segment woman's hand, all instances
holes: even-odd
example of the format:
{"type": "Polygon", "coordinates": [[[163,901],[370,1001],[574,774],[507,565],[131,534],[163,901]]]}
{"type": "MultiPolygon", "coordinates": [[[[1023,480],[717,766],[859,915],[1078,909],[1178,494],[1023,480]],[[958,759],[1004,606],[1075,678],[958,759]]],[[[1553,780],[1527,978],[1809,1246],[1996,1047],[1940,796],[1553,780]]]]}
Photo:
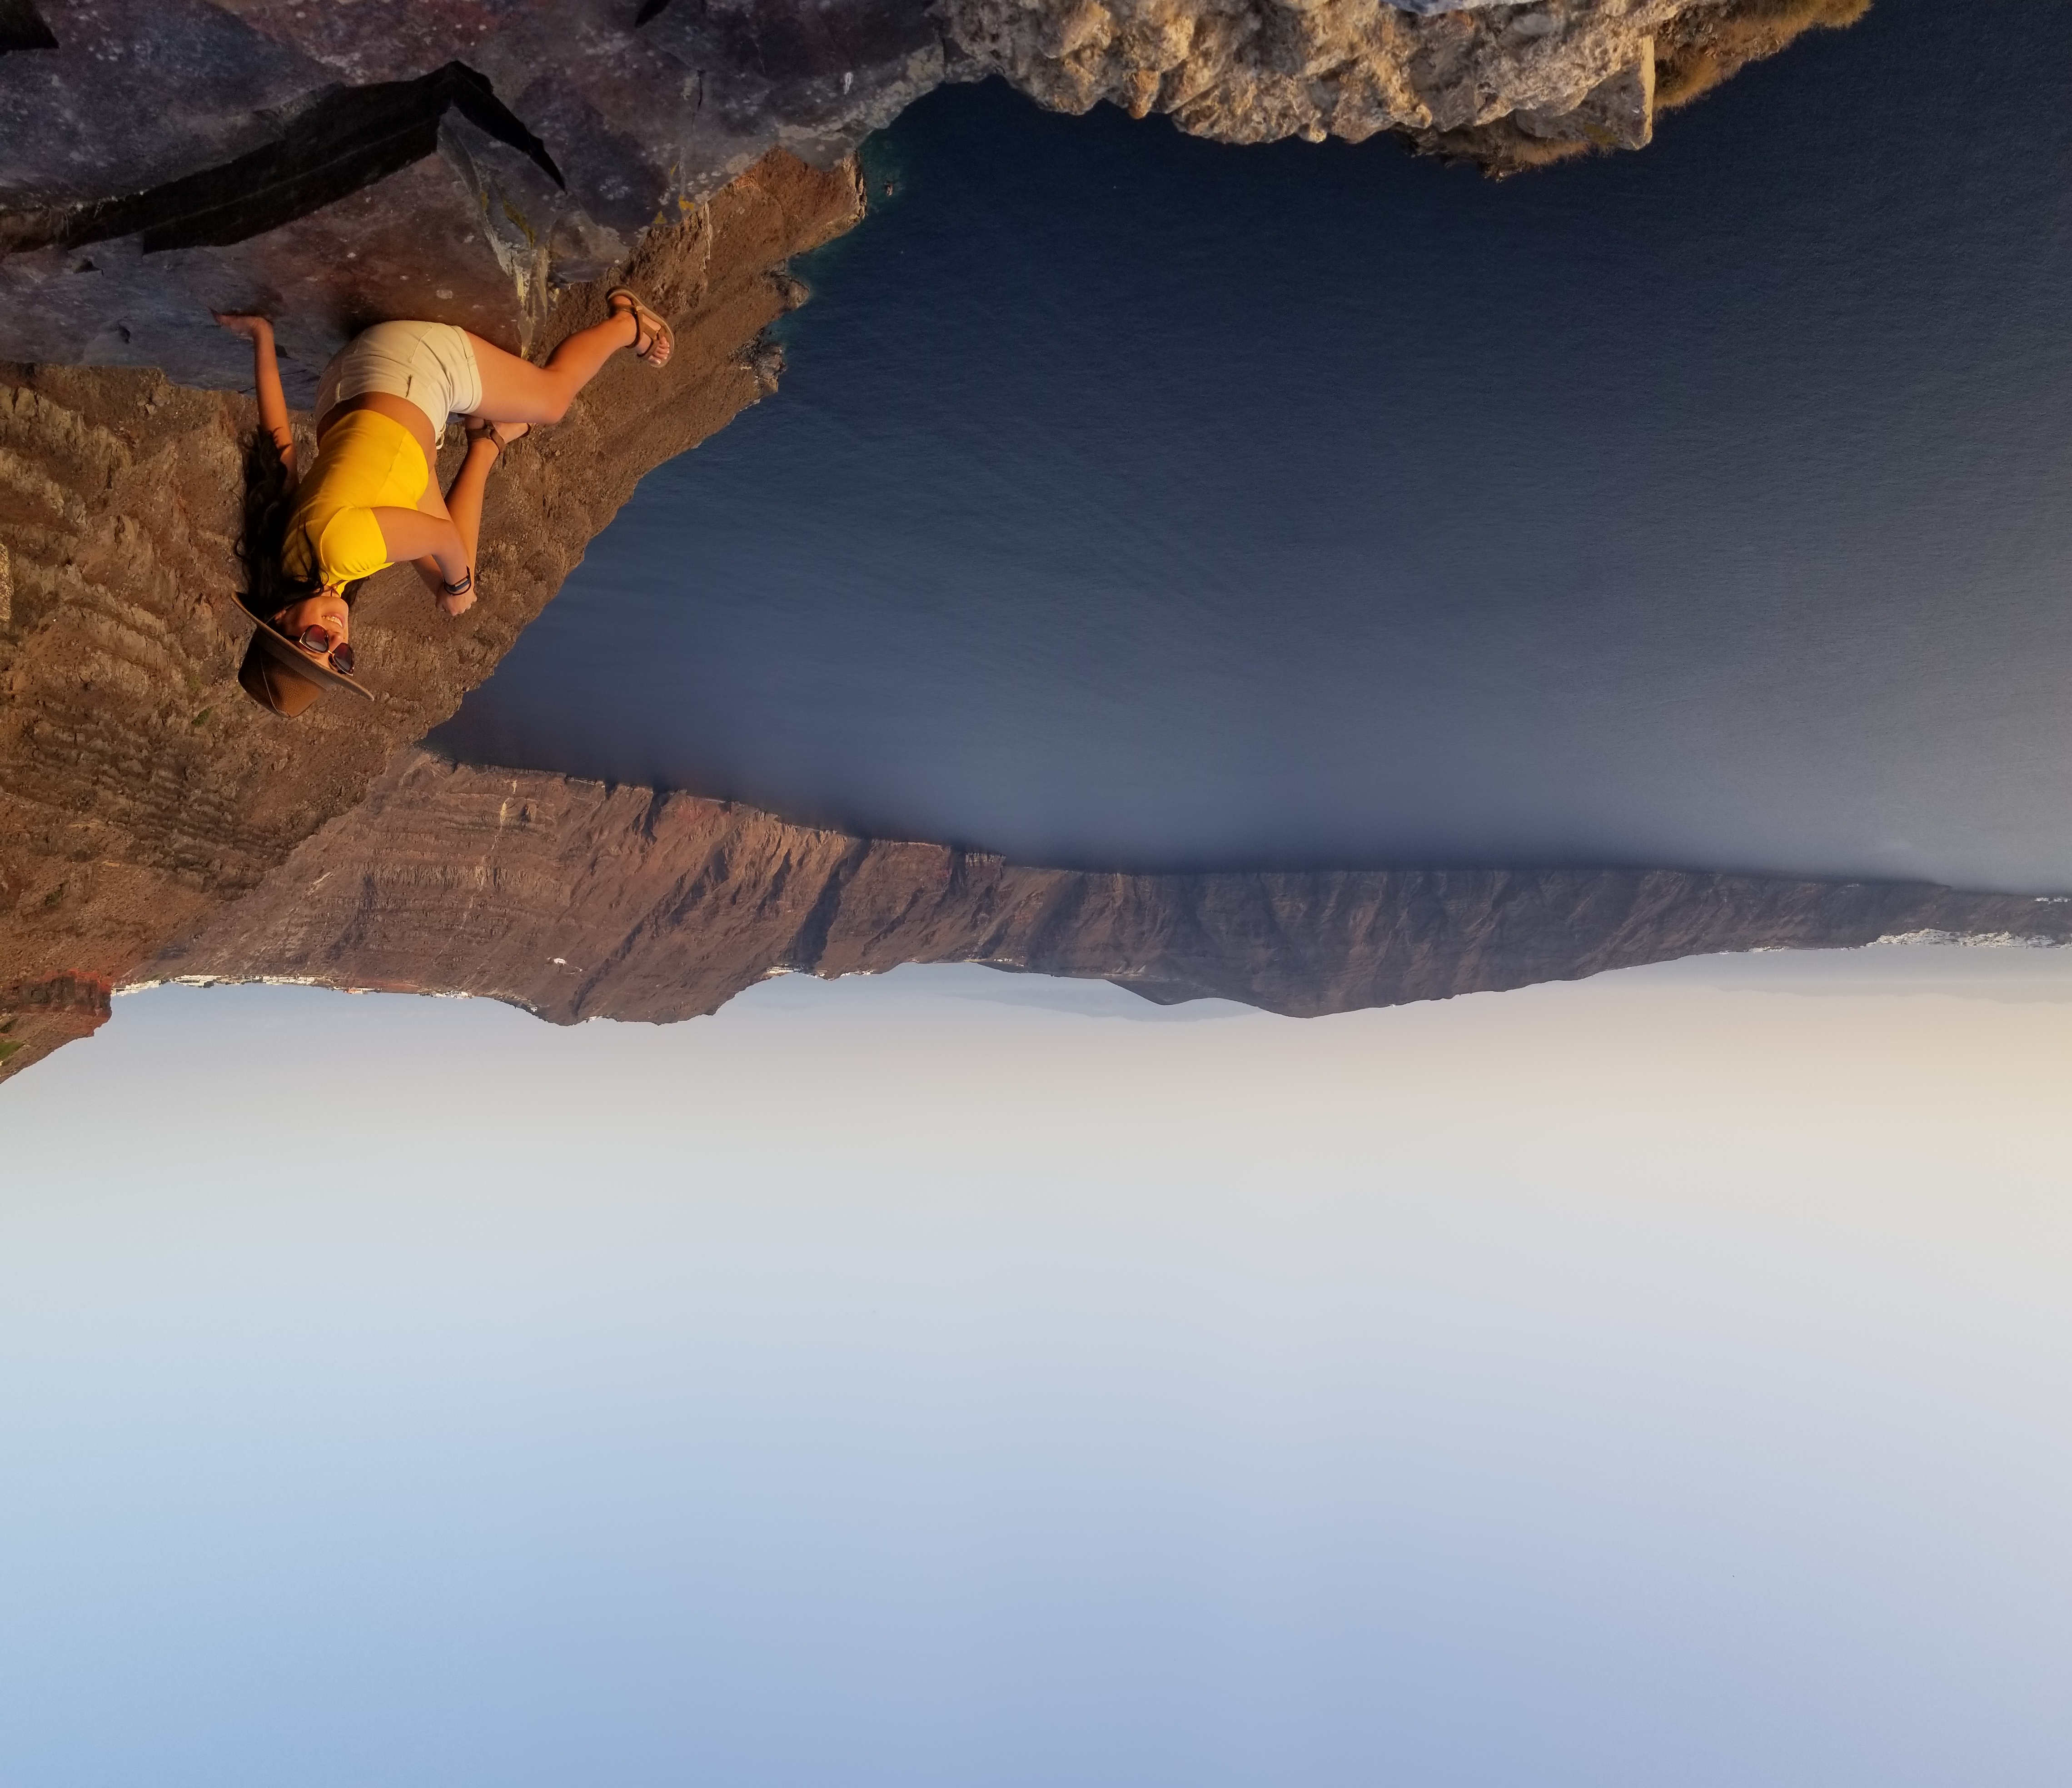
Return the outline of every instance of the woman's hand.
{"type": "Polygon", "coordinates": [[[426,555],[411,562],[439,609],[449,617],[457,617],[475,606],[475,593],[470,573],[470,587],[457,594],[446,590],[446,578],[437,559],[426,555]]]}
{"type": "Polygon", "coordinates": [[[392,561],[414,561],[429,583],[433,580],[426,563],[436,570],[438,586],[434,592],[441,609],[450,616],[462,613],[473,604],[472,573],[467,543],[450,519],[431,516],[417,511],[378,506],[369,512],[382,536],[386,551],[392,561]]]}
{"type": "Polygon", "coordinates": [[[457,617],[472,606],[475,600],[472,567],[461,578],[453,581],[461,586],[456,590],[442,581],[438,595],[438,605],[448,617],[457,617]]]}
{"type": "Polygon", "coordinates": [[[456,617],[471,609],[476,598],[473,586],[458,594],[449,593],[445,588],[446,578],[436,559],[425,556],[411,562],[441,611],[450,617],[456,617]]]}
{"type": "Polygon", "coordinates": [[[262,337],[270,340],[273,333],[269,319],[255,314],[212,312],[212,315],[219,324],[234,333],[257,344],[262,337]]]}

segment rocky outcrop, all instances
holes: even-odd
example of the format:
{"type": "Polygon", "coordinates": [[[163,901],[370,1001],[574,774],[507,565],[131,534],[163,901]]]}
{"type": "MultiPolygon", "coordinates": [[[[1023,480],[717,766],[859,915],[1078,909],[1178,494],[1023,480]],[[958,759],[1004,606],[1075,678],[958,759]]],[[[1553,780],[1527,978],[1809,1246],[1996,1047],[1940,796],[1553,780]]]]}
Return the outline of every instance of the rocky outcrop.
{"type": "Polygon", "coordinates": [[[1812,25],[1847,22],[1864,0],[0,0],[0,1075],[99,1021],[109,989],[257,885],[305,838],[358,802],[399,745],[421,737],[488,672],[648,469],[706,436],[772,384],[777,357],[762,332],[801,292],[782,265],[857,220],[862,199],[846,150],[939,80],[1003,73],[1050,105],[1081,110],[1104,98],[1230,141],[1388,131],[1500,171],[1583,147],[1644,142],[1665,97],[1688,98],[1812,25]],[[640,282],[679,320],[679,349],[665,376],[617,364],[558,430],[518,446],[492,482],[478,606],[458,625],[438,618],[405,571],[369,589],[355,632],[383,697],[372,715],[320,708],[292,727],[249,709],[231,681],[245,631],[233,601],[240,445],[253,421],[245,348],[208,320],[209,308],[262,310],[276,319],[291,401],[307,401],[323,362],[360,326],[386,316],[445,319],[536,355],[598,314],[610,276],[640,282]]]}
{"type": "Polygon", "coordinates": [[[1371,0],[1326,0],[1304,9],[1252,0],[1078,0],[1064,8],[1015,0],[952,0],[951,15],[959,44],[977,66],[998,68],[1048,106],[1076,113],[1105,99],[1138,116],[1162,111],[1190,133],[1234,143],[1337,136],[1356,142],[1388,130],[1474,157],[1484,142],[1472,134],[1503,122],[1532,140],[1638,148],[1649,142],[1654,119],[1655,34],[1682,9],[1679,0],[1646,0],[1613,7],[1583,0],[1549,0],[1534,6],[1422,16],[1371,0]]]}
{"type": "Polygon", "coordinates": [[[1922,934],[2033,944],[2072,941],[2072,902],[1962,893],[1923,884],[1840,883],[1664,871],[1434,871],[1130,875],[1018,867],[993,857],[800,827],[742,806],[545,775],[460,766],[412,751],[375,787],[365,805],[313,836],[251,894],[138,978],[291,979],[342,987],[490,996],[565,1024],[597,1016],[664,1022],[710,1012],[771,972],[875,973],[906,962],[976,962],[1009,969],[1108,980],[1164,1004],[1214,995],[1301,1017],[1581,977],[1615,968],[1720,951],[1847,947],[1922,934]]]}
{"type": "Polygon", "coordinates": [[[1536,4],[1479,6],[1371,0],[945,0],[952,74],[999,72],[1048,106],[1078,113],[1105,99],[1138,116],[1163,112],[1188,132],[1239,144],[1295,137],[1360,141],[1383,131],[1502,173],[1589,149],[1644,147],[1665,99],[1681,104],[1810,27],[1852,23],[1870,0],[1539,0],[1536,4]]]}
{"type": "Polygon", "coordinates": [[[306,398],[323,361],[360,327],[393,315],[458,322],[513,350],[535,343],[563,286],[593,280],[631,254],[652,226],[681,217],[776,146],[828,168],[912,100],[942,81],[1002,75],[1050,107],[1079,113],[1104,100],[1229,142],[1397,132],[1421,146],[1505,171],[1588,148],[1642,146],[1663,103],[1688,98],[1812,25],[1846,23],[1868,0],[163,0],[120,7],[95,0],[10,0],[0,63],[0,359],[156,367],[194,386],[242,385],[238,347],[209,327],[208,309],[263,310],[277,319],[290,390],[306,398]]]}
{"type": "MultiPolygon", "coordinates": [[[[648,468],[697,444],[761,394],[771,374],[762,332],[800,295],[781,264],[854,221],[861,198],[851,170],[817,171],[780,152],[674,225],[649,233],[633,273],[678,320],[677,351],[660,374],[623,356],[584,394],[564,423],[513,447],[491,480],[477,606],[457,622],[439,615],[407,568],[385,572],[360,598],[354,638],[380,699],[372,708],[324,702],[295,723],[282,722],[243,699],[233,675],[250,629],[234,600],[242,442],[254,419],[246,400],[176,385],[156,372],[0,366],[0,1023],[27,1024],[55,976],[104,986],[119,980],[262,877],[323,822],[356,804],[396,750],[449,715],[543,606],[648,468]]],[[[602,314],[601,290],[572,290],[552,319],[557,331],[602,314]]]]}
{"type": "Polygon", "coordinates": [[[109,1016],[111,988],[106,980],[64,973],[0,987],[0,1078],[46,1055],[63,1045],[89,1036],[109,1016]]]}

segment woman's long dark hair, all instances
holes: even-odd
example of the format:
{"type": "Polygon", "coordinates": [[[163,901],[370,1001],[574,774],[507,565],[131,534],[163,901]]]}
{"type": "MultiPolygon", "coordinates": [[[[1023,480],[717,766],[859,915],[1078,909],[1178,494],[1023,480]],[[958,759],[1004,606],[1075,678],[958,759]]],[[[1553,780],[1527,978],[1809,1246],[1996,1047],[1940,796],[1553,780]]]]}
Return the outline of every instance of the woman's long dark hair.
{"type": "MultiPolygon", "coordinates": [[[[254,430],[245,450],[243,530],[236,550],[248,584],[238,599],[254,616],[269,619],[290,606],[319,594],[323,582],[315,571],[300,578],[289,573],[283,562],[287,526],[294,498],[286,462],[271,432],[262,426],[254,430]]],[[[352,605],[364,579],[356,579],[343,588],[343,600],[352,605]]]]}
{"type": "Polygon", "coordinates": [[[243,529],[236,552],[245,573],[246,590],[240,594],[240,602],[255,616],[269,619],[289,606],[316,594],[321,582],[314,575],[299,578],[290,575],[282,562],[286,528],[294,497],[287,467],[271,431],[261,425],[251,436],[245,450],[243,529]]]}

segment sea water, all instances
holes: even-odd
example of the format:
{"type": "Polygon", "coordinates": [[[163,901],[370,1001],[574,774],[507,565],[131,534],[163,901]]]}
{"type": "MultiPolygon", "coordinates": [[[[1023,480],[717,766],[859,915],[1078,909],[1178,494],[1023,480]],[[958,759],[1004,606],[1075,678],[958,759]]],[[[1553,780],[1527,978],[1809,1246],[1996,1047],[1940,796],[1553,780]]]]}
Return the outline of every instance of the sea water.
{"type": "Polygon", "coordinates": [[[541,619],[434,742],[467,757],[737,796],[799,818],[1001,850],[1022,859],[1118,868],[1612,862],[1901,877],[2040,891],[2072,887],[2072,11],[2014,0],[1881,0],[1856,28],[1815,34],[1661,125],[1654,146],[1495,182],[1392,143],[1219,146],[1104,109],[1082,119],[1047,115],[998,84],[939,92],[870,146],[871,216],[798,268],[815,295],[786,325],[783,390],[649,479],[541,619]]]}

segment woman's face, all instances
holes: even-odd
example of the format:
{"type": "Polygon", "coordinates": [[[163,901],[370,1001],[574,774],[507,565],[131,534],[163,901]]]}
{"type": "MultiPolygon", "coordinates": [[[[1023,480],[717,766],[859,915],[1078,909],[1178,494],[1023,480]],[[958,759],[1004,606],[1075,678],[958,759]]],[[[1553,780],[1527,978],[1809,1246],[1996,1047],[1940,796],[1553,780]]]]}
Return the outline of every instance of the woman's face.
{"type": "Polygon", "coordinates": [[[350,611],[339,590],[326,590],[284,609],[278,618],[280,628],[313,659],[322,659],[349,641],[350,611]],[[304,642],[302,635],[312,628],[322,629],[328,642],[320,651],[304,642]]]}

